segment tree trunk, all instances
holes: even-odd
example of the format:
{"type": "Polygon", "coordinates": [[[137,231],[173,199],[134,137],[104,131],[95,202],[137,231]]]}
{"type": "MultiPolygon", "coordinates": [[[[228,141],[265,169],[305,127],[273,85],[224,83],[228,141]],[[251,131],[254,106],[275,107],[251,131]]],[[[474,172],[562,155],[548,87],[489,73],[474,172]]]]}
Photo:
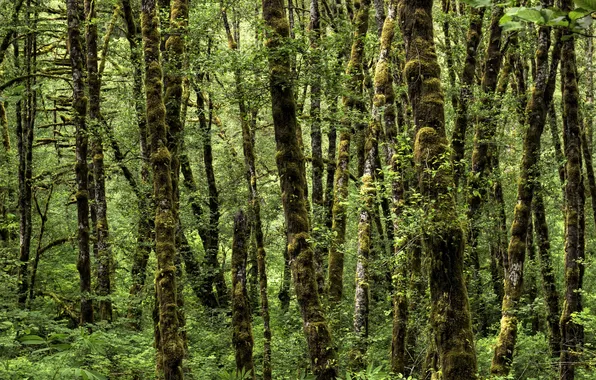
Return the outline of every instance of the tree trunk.
{"type": "Polygon", "coordinates": [[[87,100],[85,95],[84,72],[84,59],[81,34],[80,30],[79,5],[77,0],[67,0],[68,35],[73,82],[73,107],[75,112],[74,121],[76,128],[76,158],[77,162],[75,167],[76,173],[77,191],[76,195],[78,214],[78,237],[79,255],[77,266],[80,277],[81,305],[81,324],[93,323],[93,311],[91,296],[91,287],[90,252],[89,247],[89,206],[88,183],[88,166],[87,162],[88,150],[88,131],[86,122],[87,100]]]}
{"type": "Polygon", "coordinates": [[[531,96],[526,109],[526,120],[527,128],[523,144],[523,154],[520,166],[520,175],[518,180],[517,199],[511,229],[511,236],[508,247],[502,313],[500,330],[491,365],[491,374],[498,376],[507,376],[510,370],[517,334],[517,305],[522,293],[523,285],[523,269],[525,258],[526,240],[535,181],[534,173],[540,153],[540,140],[544,127],[548,106],[552,98],[554,88],[551,84],[549,75],[552,74],[552,64],[558,59],[554,48],[551,67],[549,71],[548,51],[550,44],[550,27],[541,27],[539,33],[538,47],[536,52],[537,70],[537,76],[531,96]]]}
{"type": "Polygon", "coordinates": [[[477,366],[467,293],[463,275],[464,235],[458,223],[453,193],[453,168],[450,162],[445,162],[445,154],[448,149],[444,126],[444,99],[441,88],[440,71],[433,38],[432,1],[405,0],[399,5],[399,18],[406,47],[405,75],[417,131],[414,146],[414,160],[418,169],[420,190],[430,207],[423,243],[424,249],[430,260],[431,324],[438,355],[438,368],[445,380],[466,379],[475,379],[477,366]]]}
{"type": "Polygon", "coordinates": [[[156,211],[155,218],[155,247],[157,262],[156,284],[159,338],[159,348],[163,351],[158,356],[162,361],[157,365],[162,369],[165,380],[177,380],[183,378],[182,365],[184,346],[179,329],[181,323],[178,319],[175,257],[176,253],[176,228],[177,222],[174,212],[172,180],[170,169],[171,165],[171,156],[167,146],[166,110],[163,99],[162,72],[160,61],[160,41],[159,20],[155,0],[143,0],[141,8],[141,20],[145,57],[145,85],[147,104],[147,118],[151,147],[151,161],[153,169],[154,198],[156,211]]]}
{"type": "Polygon", "coordinates": [[[480,263],[477,248],[478,240],[480,233],[479,220],[486,197],[489,182],[492,178],[498,183],[500,178],[493,178],[492,163],[498,154],[495,138],[498,122],[499,101],[494,97],[502,61],[501,44],[501,29],[499,22],[505,11],[502,7],[495,7],[491,19],[489,43],[487,47],[486,60],[481,85],[482,91],[481,102],[481,113],[476,122],[472,155],[471,173],[469,178],[468,217],[470,228],[468,239],[470,250],[470,262],[473,274],[469,284],[472,295],[472,305],[474,324],[482,335],[486,335],[488,327],[487,323],[489,319],[484,311],[488,309],[482,304],[482,294],[483,286],[480,275],[480,263]]]}
{"type": "Polygon", "coordinates": [[[535,191],[535,196],[532,204],[540,263],[540,270],[542,278],[542,284],[547,311],[547,323],[549,334],[549,345],[551,353],[551,357],[558,360],[560,354],[561,342],[561,330],[559,324],[560,313],[559,300],[559,296],[556,285],[555,271],[552,264],[548,226],[546,219],[546,213],[540,181],[537,181],[535,191]]]}
{"type": "Polygon", "coordinates": [[[297,117],[291,78],[290,58],[284,50],[283,45],[289,36],[289,27],[283,9],[283,2],[279,0],[263,0],[263,17],[267,26],[272,28],[266,44],[269,54],[270,78],[270,88],[272,103],[272,111],[277,150],[276,158],[280,180],[285,219],[288,231],[288,254],[290,258],[297,299],[301,310],[304,330],[307,340],[313,372],[319,380],[336,378],[338,374],[336,353],[318,296],[312,246],[310,242],[306,190],[307,186],[304,159],[296,134],[297,117]]]}
{"type": "MultiPolygon", "coordinates": [[[[346,211],[346,206],[348,194],[349,175],[350,146],[352,138],[351,123],[348,118],[344,124],[339,136],[339,150],[335,175],[335,193],[333,202],[332,231],[334,238],[329,251],[328,276],[328,296],[330,302],[337,303],[341,301],[343,290],[344,248],[347,218],[346,211]]],[[[364,109],[362,102],[363,63],[364,55],[364,41],[368,28],[370,0],[363,0],[355,3],[356,12],[353,20],[354,34],[350,59],[345,73],[350,76],[348,94],[343,97],[343,103],[348,113],[364,109]]]]}
{"type": "Polygon", "coordinates": [[[468,105],[472,95],[472,88],[474,81],[478,53],[477,49],[482,37],[482,29],[484,14],[484,8],[472,8],[470,11],[470,25],[467,33],[466,42],[466,56],[463,71],[461,77],[460,93],[457,102],[456,117],[454,129],[452,136],[451,146],[453,151],[453,157],[455,172],[454,180],[457,185],[461,176],[465,172],[463,159],[465,151],[465,144],[468,121],[468,105]]]}
{"type": "Polygon", "coordinates": [[[100,119],[101,84],[98,69],[98,63],[96,6],[93,0],[85,0],[86,30],[85,34],[87,57],[87,78],[89,94],[89,112],[90,130],[92,138],[92,154],[95,203],[96,221],[95,228],[97,251],[97,293],[101,298],[99,302],[99,320],[112,321],[112,307],[110,298],[111,288],[111,249],[109,243],[109,233],[107,215],[107,208],[105,184],[103,143],[101,134],[100,119]]]}
{"type": "MultiPolygon", "coordinates": [[[[581,293],[583,282],[585,251],[584,240],[584,232],[585,222],[584,213],[585,193],[582,175],[581,142],[581,128],[579,114],[579,93],[577,79],[577,71],[575,49],[575,40],[571,32],[565,32],[562,50],[561,64],[564,140],[564,154],[566,159],[565,170],[566,175],[565,192],[565,292],[564,302],[560,322],[562,336],[560,362],[560,380],[573,380],[575,376],[575,368],[579,360],[583,338],[583,325],[575,322],[572,318],[572,314],[582,312],[582,298],[581,293]]],[[[572,8],[571,1],[564,0],[561,7],[569,12],[572,8]]]]}
{"type": "Polygon", "coordinates": [[[236,214],[234,222],[234,233],[232,251],[232,260],[231,264],[232,272],[232,287],[233,291],[232,302],[232,310],[233,342],[235,350],[236,369],[236,374],[242,378],[246,373],[250,373],[250,378],[255,379],[255,375],[253,359],[253,345],[254,345],[251,321],[251,310],[246,287],[247,275],[246,268],[248,247],[250,236],[250,226],[249,221],[241,210],[236,214]]]}

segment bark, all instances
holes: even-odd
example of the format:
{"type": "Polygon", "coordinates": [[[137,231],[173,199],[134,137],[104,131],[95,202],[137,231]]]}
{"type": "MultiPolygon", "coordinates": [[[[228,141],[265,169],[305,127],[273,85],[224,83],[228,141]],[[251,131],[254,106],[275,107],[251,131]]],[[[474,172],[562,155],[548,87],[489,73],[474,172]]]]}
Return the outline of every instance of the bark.
{"type": "MultiPolygon", "coordinates": [[[[32,188],[31,178],[32,176],[32,151],[33,125],[29,123],[29,97],[28,92],[24,100],[25,104],[24,111],[22,108],[23,100],[19,100],[17,104],[16,126],[18,157],[19,157],[18,179],[19,195],[18,194],[19,214],[19,236],[20,242],[18,284],[18,301],[20,306],[24,307],[26,303],[29,286],[29,260],[32,232],[32,220],[31,210],[32,188]]],[[[15,43],[15,56],[18,60],[18,48],[15,43]]]]}
{"type": "Polygon", "coordinates": [[[589,139],[587,131],[588,126],[587,125],[588,121],[585,120],[581,122],[581,149],[586,170],[586,177],[588,184],[590,194],[592,210],[596,226],[596,179],[594,174],[594,170],[592,156],[592,150],[590,144],[588,140],[589,139]]]}
{"type": "Polygon", "coordinates": [[[304,159],[296,134],[297,118],[291,78],[290,58],[283,47],[284,42],[289,38],[289,26],[283,10],[283,2],[279,0],[263,0],[263,17],[267,26],[271,28],[266,45],[269,53],[270,85],[272,104],[272,111],[277,151],[276,158],[282,193],[282,201],[288,236],[288,254],[291,260],[294,285],[303,320],[303,327],[307,340],[312,368],[317,379],[332,379],[338,375],[335,350],[328,325],[318,297],[312,247],[310,241],[306,190],[307,186],[304,159]]]}
{"type": "Polygon", "coordinates": [[[554,87],[551,82],[551,76],[558,60],[555,46],[549,71],[548,51],[550,44],[550,28],[541,26],[539,33],[538,45],[536,53],[537,69],[537,74],[531,96],[526,109],[526,121],[527,129],[524,137],[522,158],[520,166],[520,175],[518,180],[517,201],[514,212],[508,249],[502,306],[502,315],[500,325],[500,330],[491,365],[491,374],[498,376],[507,376],[510,370],[517,334],[518,319],[516,314],[523,287],[523,271],[525,258],[526,240],[531,207],[534,191],[536,165],[540,154],[540,140],[544,127],[548,107],[552,99],[554,87]]]}
{"type": "Polygon", "coordinates": [[[542,190],[540,182],[536,182],[535,196],[532,204],[539,255],[542,284],[545,301],[547,308],[547,323],[549,334],[549,346],[552,358],[558,360],[560,354],[561,340],[561,332],[559,324],[560,311],[559,302],[559,294],[557,290],[556,283],[555,271],[553,267],[550,249],[550,241],[542,190]]]}
{"type": "Polygon", "coordinates": [[[448,148],[445,130],[444,98],[441,86],[440,71],[433,39],[432,1],[403,1],[399,7],[399,19],[406,47],[406,62],[404,72],[408,86],[408,91],[417,130],[414,145],[414,160],[418,169],[420,191],[430,207],[425,234],[422,239],[425,251],[429,256],[430,264],[431,322],[434,344],[437,349],[437,363],[444,379],[475,379],[477,366],[467,293],[463,275],[464,235],[458,223],[453,192],[453,168],[450,162],[445,162],[445,154],[448,148]]]}
{"type": "Polygon", "coordinates": [[[160,62],[160,41],[159,20],[155,0],[143,0],[141,8],[141,20],[145,57],[145,87],[147,106],[147,124],[150,137],[155,209],[155,248],[157,260],[156,284],[159,342],[158,346],[161,351],[158,364],[166,380],[183,379],[182,362],[184,354],[184,344],[181,338],[179,328],[182,322],[178,320],[177,304],[176,268],[175,264],[176,248],[176,225],[172,181],[170,169],[171,157],[167,144],[166,110],[163,98],[162,69],[160,62]]]}
{"type": "MultiPolygon", "coordinates": [[[[130,289],[131,303],[128,313],[133,328],[140,330],[141,306],[141,293],[144,287],[146,276],[146,267],[153,244],[153,222],[151,218],[152,209],[151,202],[151,191],[148,185],[150,168],[149,159],[150,151],[147,139],[147,123],[144,96],[141,45],[141,33],[135,21],[135,17],[129,0],[122,0],[122,12],[126,27],[126,37],[128,41],[130,50],[130,59],[133,69],[133,92],[136,122],[139,132],[141,163],[141,182],[133,181],[132,173],[124,174],[135,191],[137,197],[139,216],[137,231],[137,249],[133,256],[133,264],[131,270],[131,276],[132,284],[130,289]]],[[[118,150],[114,149],[116,158],[118,161],[118,150]]]]}
{"type": "Polygon", "coordinates": [[[404,71],[417,132],[414,147],[414,160],[418,170],[420,191],[429,206],[425,228],[426,232],[422,238],[424,248],[430,262],[431,325],[434,344],[437,350],[437,363],[444,379],[476,379],[477,366],[467,292],[463,276],[463,263],[464,239],[463,232],[458,223],[453,191],[454,185],[452,164],[444,159],[448,148],[444,120],[444,98],[441,87],[440,71],[433,39],[432,1],[406,0],[399,4],[399,20],[406,47],[406,62],[404,71]]]}
{"type": "Polygon", "coordinates": [[[233,343],[235,350],[236,374],[242,376],[248,372],[251,379],[256,379],[255,375],[253,359],[253,348],[254,344],[251,321],[250,301],[248,297],[246,286],[247,278],[247,273],[246,269],[248,248],[250,236],[250,227],[249,220],[241,210],[235,215],[231,265],[232,271],[232,287],[233,291],[232,302],[232,311],[233,343]]]}
{"type": "MultiPolygon", "coordinates": [[[[575,40],[573,35],[570,31],[564,33],[564,40],[561,54],[562,102],[563,100],[564,154],[566,159],[565,170],[566,175],[565,192],[565,292],[563,307],[560,321],[561,335],[560,380],[572,380],[575,376],[575,371],[581,352],[581,346],[583,342],[583,326],[572,319],[572,314],[582,312],[582,298],[581,293],[583,282],[585,251],[584,240],[584,232],[585,222],[584,213],[585,193],[582,175],[581,136],[581,128],[579,114],[579,95],[575,48],[575,40]]],[[[572,6],[570,1],[564,0],[562,4],[564,10],[570,11],[572,6]]]]}
{"type": "Polygon", "coordinates": [[[480,276],[480,263],[477,248],[477,241],[480,233],[479,222],[483,205],[485,204],[489,181],[493,178],[495,182],[500,182],[500,178],[494,178],[492,162],[496,160],[498,153],[495,139],[498,123],[498,108],[499,100],[494,98],[502,61],[501,44],[501,29],[498,23],[504,13],[504,8],[495,6],[491,19],[489,42],[487,47],[486,58],[481,85],[482,90],[481,103],[481,112],[476,122],[472,155],[471,173],[469,179],[468,213],[467,213],[470,229],[468,240],[470,251],[470,261],[472,269],[471,290],[473,294],[472,299],[472,309],[481,313],[474,313],[474,323],[481,334],[485,335],[489,326],[487,324],[489,317],[481,312],[488,308],[481,304],[483,286],[480,276]]]}
{"type": "Polygon", "coordinates": [[[315,268],[317,276],[317,282],[319,295],[324,294],[325,282],[325,255],[327,247],[323,244],[324,208],[324,196],[323,181],[324,163],[322,149],[321,116],[321,85],[322,77],[320,73],[322,68],[321,63],[321,55],[322,51],[319,47],[321,32],[319,6],[319,0],[312,0],[310,8],[310,23],[309,27],[310,35],[310,56],[309,67],[311,79],[310,85],[311,89],[310,93],[311,101],[310,105],[311,129],[312,175],[312,192],[311,196],[313,219],[312,238],[316,243],[314,246],[315,268]]]}
{"type": "Polygon", "coordinates": [[[99,303],[99,320],[112,321],[112,306],[110,298],[111,290],[111,269],[112,265],[111,248],[109,242],[109,230],[108,226],[104,166],[104,159],[103,142],[100,129],[100,97],[101,85],[98,66],[98,43],[95,2],[91,0],[85,0],[86,30],[85,38],[87,55],[86,65],[87,69],[87,79],[89,95],[89,121],[92,139],[92,156],[95,200],[94,204],[96,216],[95,225],[95,234],[97,249],[97,294],[101,297],[99,303]]]}
{"type": "MultiPolygon", "coordinates": [[[[346,211],[346,206],[348,194],[350,147],[353,132],[351,130],[350,121],[346,120],[341,124],[344,124],[339,136],[339,150],[335,175],[335,182],[332,223],[332,235],[334,239],[329,250],[328,277],[328,296],[330,302],[337,303],[341,301],[343,290],[344,248],[347,218],[346,211]]],[[[368,23],[370,0],[361,0],[354,3],[356,12],[353,19],[354,33],[350,59],[347,66],[346,73],[350,78],[348,84],[348,95],[343,97],[343,103],[348,112],[362,111],[364,107],[361,99],[363,78],[364,41],[368,28],[368,23]]]]}
{"type": "Polygon", "coordinates": [[[88,132],[86,120],[86,116],[88,99],[85,95],[84,70],[84,56],[80,29],[79,4],[78,0],[67,0],[68,35],[73,82],[73,95],[74,123],[76,127],[76,164],[75,169],[76,173],[77,191],[76,195],[78,215],[78,241],[79,255],[77,265],[80,277],[81,305],[81,324],[93,323],[93,312],[92,301],[90,297],[91,287],[90,253],[89,246],[89,205],[88,182],[88,166],[87,162],[88,150],[88,132]]]}
{"type": "Polygon", "coordinates": [[[0,128],[2,129],[1,134],[2,132],[2,140],[5,151],[8,152],[11,150],[11,145],[8,125],[8,121],[6,113],[5,104],[3,101],[0,101],[0,128]]]}
{"type": "MultiPolygon", "coordinates": [[[[457,103],[455,124],[451,142],[452,154],[454,164],[455,172],[454,180],[457,185],[461,176],[465,171],[464,169],[465,165],[463,161],[465,150],[466,133],[468,128],[468,105],[471,99],[472,93],[472,87],[474,83],[477,59],[478,54],[477,49],[482,37],[482,29],[484,14],[484,8],[472,8],[470,11],[470,24],[466,38],[466,56],[463,71],[461,77],[460,91],[457,103]]],[[[490,41],[494,41],[491,37],[490,41]]]]}

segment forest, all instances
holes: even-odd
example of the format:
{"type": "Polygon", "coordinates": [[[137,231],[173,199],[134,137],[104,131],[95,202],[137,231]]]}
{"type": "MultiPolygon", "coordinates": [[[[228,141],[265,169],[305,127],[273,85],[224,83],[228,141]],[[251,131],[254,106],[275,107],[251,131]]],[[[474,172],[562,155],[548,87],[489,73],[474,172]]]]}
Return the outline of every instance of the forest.
{"type": "Polygon", "coordinates": [[[596,0],[0,0],[0,345],[0,380],[100,379],[161,380],[365,380],[596,379],[596,203],[596,176],[594,172],[596,0]]]}

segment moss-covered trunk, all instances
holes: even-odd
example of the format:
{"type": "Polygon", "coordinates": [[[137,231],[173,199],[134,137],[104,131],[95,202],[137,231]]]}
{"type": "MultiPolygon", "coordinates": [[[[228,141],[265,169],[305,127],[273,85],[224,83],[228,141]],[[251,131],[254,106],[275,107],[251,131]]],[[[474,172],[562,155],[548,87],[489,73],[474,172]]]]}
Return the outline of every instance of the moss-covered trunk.
{"type": "Polygon", "coordinates": [[[471,99],[473,82],[475,77],[477,57],[478,55],[477,49],[482,37],[482,28],[484,16],[484,8],[472,8],[470,11],[470,24],[466,38],[466,56],[463,71],[461,77],[460,91],[457,103],[455,124],[451,142],[453,162],[454,162],[455,174],[454,180],[457,185],[461,176],[465,172],[463,160],[465,151],[465,143],[468,124],[468,104],[471,99]]]}
{"type": "MultiPolygon", "coordinates": [[[[582,292],[585,253],[584,238],[585,219],[584,214],[585,193],[582,174],[581,139],[581,129],[579,113],[579,95],[575,48],[575,40],[572,32],[565,32],[561,55],[561,66],[563,113],[563,135],[566,179],[565,188],[565,291],[563,307],[560,321],[561,335],[560,380],[572,380],[575,376],[575,370],[580,357],[583,340],[583,326],[572,319],[572,314],[582,312],[582,292]]],[[[572,9],[572,1],[566,0],[562,2],[562,8],[568,11],[572,9]]]]}
{"type": "Polygon", "coordinates": [[[486,52],[486,57],[481,84],[482,93],[480,101],[480,114],[476,121],[472,154],[471,172],[468,182],[469,191],[468,202],[468,220],[470,225],[468,238],[470,262],[472,271],[472,277],[469,284],[469,289],[472,294],[472,305],[474,324],[478,331],[483,335],[487,333],[489,317],[484,313],[487,309],[482,303],[482,294],[483,286],[480,274],[480,263],[477,247],[480,232],[479,223],[482,207],[486,200],[486,195],[490,181],[500,182],[500,178],[494,176],[492,163],[496,162],[498,153],[495,139],[498,123],[499,100],[494,97],[502,62],[501,41],[502,32],[499,22],[504,13],[504,9],[499,6],[495,6],[492,12],[489,41],[486,52]]]}
{"type": "Polygon", "coordinates": [[[454,186],[452,165],[446,155],[448,149],[444,121],[444,98],[441,86],[440,71],[433,38],[432,0],[406,0],[399,4],[399,19],[406,47],[406,62],[404,71],[417,132],[414,144],[414,159],[419,172],[419,182],[420,190],[429,206],[424,228],[423,245],[430,262],[431,322],[434,343],[438,354],[438,368],[444,379],[475,379],[477,366],[467,292],[463,276],[464,235],[457,219],[453,190],[454,186]]]}
{"type": "MultiPolygon", "coordinates": [[[[339,136],[339,149],[335,174],[334,198],[333,202],[332,231],[334,239],[329,250],[328,277],[328,293],[329,301],[336,303],[341,301],[343,290],[344,248],[347,217],[346,213],[348,192],[349,176],[350,148],[353,135],[351,122],[348,118],[343,123],[339,136]]],[[[363,67],[364,51],[364,39],[368,30],[370,0],[355,0],[354,5],[356,12],[353,19],[354,32],[350,59],[347,66],[346,73],[349,77],[348,84],[348,95],[343,97],[343,104],[349,114],[364,109],[362,98],[363,67]]]]}
{"type": "Polygon", "coordinates": [[[560,313],[559,300],[559,295],[556,285],[555,271],[553,267],[550,250],[550,240],[545,208],[541,186],[538,181],[536,184],[534,200],[532,204],[535,228],[536,233],[544,298],[547,308],[547,315],[546,320],[549,333],[549,346],[552,357],[558,360],[560,352],[561,342],[561,332],[559,324],[560,313]]]}
{"type": "Polygon", "coordinates": [[[255,379],[255,375],[253,359],[253,346],[254,344],[251,321],[251,309],[246,287],[247,277],[246,265],[247,265],[248,248],[250,236],[250,222],[243,212],[239,211],[236,215],[234,221],[234,229],[231,264],[232,274],[232,320],[233,336],[232,338],[235,350],[235,357],[237,374],[241,374],[250,373],[250,378],[255,379]]]}
{"type": "Polygon", "coordinates": [[[283,2],[279,0],[263,0],[263,17],[269,30],[266,45],[269,52],[270,80],[270,88],[272,103],[272,111],[277,151],[276,157],[282,193],[282,200],[288,236],[288,254],[291,260],[294,285],[303,320],[303,327],[307,339],[312,369],[318,379],[334,379],[337,375],[336,353],[331,338],[331,334],[318,297],[312,246],[310,242],[306,190],[307,186],[304,159],[296,134],[297,118],[291,78],[290,58],[283,45],[289,36],[289,27],[284,13],[283,2]]]}
{"type": "Polygon", "coordinates": [[[537,73],[531,96],[526,108],[526,123],[527,127],[523,143],[523,154],[520,166],[520,173],[517,190],[517,200],[514,212],[505,268],[504,295],[502,303],[502,315],[500,325],[500,330],[491,365],[491,374],[498,376],[507,376],[510,370],[517,334],[517,309],[523,288],[523,272],[525,257],[527,233],[536,177],[535,171],[540,153],[540,139],[545,125],[548,106],[552,99],[554,87],[550,77],[554,70],[552,66],[558,60],[555,47],[549,68],[548,52],[550,45],[550,27],[541,27],[539,31],[538,44],[536,53],[537,73]]]}
{"type": "Polygon", "coordinates": [[[155,209],[155,248],[157,260],[156,284],[158,327],[159,333],[158,346],[161,351],[158,366],[163,371],[163,375],[166,380],[183,379],[182,362],[184,352],[184,345],[180,335],[180,324],[177,311],[178,304],[177,299],[176,272],[175,260],[176,252],[176,229],[177,221],[174,214],[174,204],[171,171],[170,173],[171,157],[168,147],[166,112],[163,96],[162,71],[160,60],[160,43],[159,18],[155,0],[143,0],[141,8],[141,21],[145,60],[145,89],[147,105],[147,123],[151,148],[151,160],[153,172],[153,182],[155,209]]]}
{"type": "Polygon", "coordinates": [[[96,219],[94,228],[97,248],[97,294],[101,297],[99,303],[99,320],[112,321],[112,307],[110,298],[111,288],[111,251],[109,243],[109,233],[107,217],[107,208],[105,184],[103,142],[100,124],[100,97],[101,85],[98,67],[98,44],[96,12],[95,2],[91,0],[85,0],[86,30],[85,36],[87,57],[87,79],[89,95],[89,121],[92,140],[93,182],[96,219]]]}
{"type": "Polygon", "coordinates": [[[78,241],[79,255],[77,265],[80,277],[81,305],[81,324],[93,323],[93,312],[92,301],[90,297],[91,287],[90,253],[89,246],[89,206],[88,183],[88,166],[87,162],[88,148],[88,133],[86,121],[86,116],[88,99],[85,95],[84,71],[84,56],[80,26],[81,21],[79,17],[79,0],[67,0],[68,35],[73,82],[73,107],[75,112],[74,121],[76,128],[76,164],[75,169],[76,173],[77,191],[76,195],[78,215],[78,241]]]}

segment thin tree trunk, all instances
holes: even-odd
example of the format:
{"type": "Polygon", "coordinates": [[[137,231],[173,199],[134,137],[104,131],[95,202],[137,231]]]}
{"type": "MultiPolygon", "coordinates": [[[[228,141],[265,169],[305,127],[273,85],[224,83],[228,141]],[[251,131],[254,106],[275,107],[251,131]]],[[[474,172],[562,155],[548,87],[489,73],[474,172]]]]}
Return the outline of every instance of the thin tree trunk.
{"type": "Polygon", "coordinates": [[[67,0],[68,35],[73,82],[73,107],[75,112],[74,121],[76,128],[76,158],[77,162],[75,167],[76,173],[77,191],[76,195],[78,214],[78,237],[79,255],[77,266],[80,277],[81,305],[81,324],[93,323],[93,310],[91,296],[91,279],[89,237],[89,206],[88,183],[88,166],[87,162],[88,150],[88,131],[86,122],[87,100],[85,96],[84,71],[84,55],[82,45],[82,39],[80,30],[79,5],[77,0],[67,0]]]}
{"type": "Polygon", "coordinates": [[[526,240],[534,189],[535,179],[534,173],[540,153],[540,140],[546,120],[547,109],[552,99],[554,88],[550,79],[553,70],[553,66],[558,60],[555,46],[553,53],[549,70],[548,52],[550,44],[550,28],[543,26],[539,32],[538,48],[536,52],[537,70],[537,76],[531,96],[526,109],[526,120],[527,128],[523,144],[523,154],[520,166],[520,175],[518,180],[517,199],[511,229],[511,236],[508,248],[501,322],[500,330],[491,365],[491,374],[498,376],[507,376],[510,370],[517,334],[517,305],[523,289],[523,270],[525,258],[526,240]]]}
{"type": "MultiPolygon", "coordinates": [[[[348,194],[349,174],[350,148],[353,133],[349,119],[344,122],[343,130],[340,131],[339,140],[339,150],[335,175],[335,193],[333,202],[332,231],[334,238],[329,251],[328,276],[328,296],[330,302],[337,303],[341,301],[343,290],[344,248],[347,218],[346,211],[346,206],[348,194]]],[[[364,0],[355,4],[356,12],[353,20],[354,34],[350,59],[345,73],[350,76],[349,83],[349,95],[343,96],[343,103],[348,112],[353,112],[364,109],[361,99],[363,76],[364,42],[368,27],[370,0],[364,0]]]]}
{"type": "Polygon", "coordinates": [[[542,284],[547,310],[547,323],[549,334],[549,345],[551,353],[551,357],[558,360],[560,354],[561,342],[561,330],[559,324],[560,313],[559,300],[559,296],[556,285],[555,271],[553,267],[550,251],[550,243],[548,227],[542,189],[539,181],[537,181],[535,191],[535,196],[532,204],[534,217],[540,263],[540,270],[542,278],[542,284]]]}
{"type": "Polygon", "coordinates": [[[470,25],[467,33],[466,42],[466,56],[463,71],[461,77],[460,93],[457,102],[456,116],[454,130],[452,135],[451,146],[453,150],[453,159],[455,171],[454,181],[457,185],[461,176],[465,172],[463,158],[464,159],[466,135],[468,127],[468,105],[471,99],[472,93],[472,87],[474,83],[478,53],[477,49],[482,37],[482,30],[484,15],[484,8],[472,8],[470,11],[470,25]]]}
{"type": "Polygon", "coordinates": [[[290,58],[282,47],[284,40],[289,39],[289,28],[283,9],[283,2],[279,0],[263,0],[263,17],[267,26],[272,28],[266,46],[269,52],[270,80],[270,88],[272,103],[272,111],[276,143],[278,152],[276,158],[280,180],[285,219],[288,230],[288,252],[291,262],[296,294],[303,318],[303,328],[307,339],[312,369],[318,380],[331,379],[338,376],[336,352],[331,338],[331,334],[318,297],[312,246],[309,235],[308,201],[306,193],[307,184],[303,154],[298,143],[296,132],[297,118],[291,78],[290,58]]]}
{"type": "Polygon", "coordinates": [[[246,287],[247,275],[246,268],[248,247],[250,236],[250,225],[249,221],[243,212],[239,211],[235,216],[231,266],[232,270],[232,287],[233,291],[232,302],[232,312],[233,342],[235,350],[236,374],[242,378],[248,373],[251,379],[256,379],[255,375],[253,359],[253,348],[254,344],[251,321],[251,310],[246,287]]]}
{"type": "MultiPolygon", "coordinates": [[[[476,123],[472,156],[471,172],[468,185],[469,189],[468,204],[468,220],[470,224],[470,230],[468,238],[468,242],[470,249],[470,261],[473,273],[470,283],[470,289],[472,293],[472,310],[474,310],[474,323],[482,335],[486,335],[488,327],[488,316],[481,312],[488,309],[482,304],[482,294],[483,286],[480,275],[480,263],[477,249],[478,239],[480,234],[479,219],[481,215],[482,207],[485,204],[489,181],[493,178],[493,162],[498,154],[495,138],[498,124],[497,119],[499,101],[494,98],[502,61],[501,42],[501,29],[499,22],[505,11],[502,7],[495,7],[492,14],[489,41],[481,85],[482,91],[481,102],[482,112],[476,123]]],[[[499,177],[494,179],[496,183],[500,181],[499,177]]]]}
{"type": "Polygon", "coordinates": [[[453,190],[454,186],[452,165],[444,159],[447,148],[444,117],[444,100],[440,83],[440,70],[433,40],[432,1],[405,0],[399,5],[399,19],[406,48],[405,76],[417,131],[414,146],[414,160],[418,169],[420,190],[430,207],[425,235],[423,235],[423,246],[430,259],[431,322],[434,343],[438,354],[438,368],[445,380],[466,379],[475,379],[477,366],[467,292],[463,276],[463,255],[465,239],[457,221],[453,190]]]}
{"type": "Polygon", "coordinates": [[[109,243],[109,232],[107,216],[107,208],[105,184],[103,143],[100,128],[100,117],[101,85],[98,68],[98,63],[96,6],[93,0],[85,0],[86,29],[87,75],[89,94],[89,117],[92,140],[92,154],[96,220],[95,227],[98,266],[97,271],[97,294],[101,297],[99,303],[99,320],[112,321],[112,306],[110,298],[111,288],[111,249],[109,243]]]}
{"type": "MultiPolygon", "coordinates": [[[[575,376],[575,369],[579,360],[583,338],[583,326],[572,319],[572,314],[582,312],[582,299],[581,290],[583,285],[584,263],[585,256],[584,235],[585,220],[584,213],[585,193],[582,175],[581,140],[581,128],[579,114],[579,96],[574,35],[570,32],[565,32],[562,50],[561,64],[564,140],[564,153],[566,160],[565,171],[566,175],[565,194],[565,295],[560,322],[562,336],[560,362],[560,380],[573,380],[575,376]]],[[[573,8],[571,1],[566,0],[562,4],[562,9],[569,11],[573,8]]]]}
{"type": "Polygon", "coordinates": [[[176,253],[176,219],[174,213],[172,179],[170,170],[171,156],[167,146],[166,110],[163,98],[162,71],[160,60],[160,41],[159,20],[155,0],[143,0],[141,8],[141,20],[145,57],[145,74],[148,128],[151,146],[151,159],[153,170],[154,198],[156,211],[155,218],[155,246],[157,261],[156,286],[159,339],[159,349],[164,350],[158,357],[158,368],[162,369],[165,380],[177,380],[183,378],[182,363],[184,352],[184,344],[181,338],[179,328],[181,324],[177,310],[177,295],[175,259],[176,253]]]}

